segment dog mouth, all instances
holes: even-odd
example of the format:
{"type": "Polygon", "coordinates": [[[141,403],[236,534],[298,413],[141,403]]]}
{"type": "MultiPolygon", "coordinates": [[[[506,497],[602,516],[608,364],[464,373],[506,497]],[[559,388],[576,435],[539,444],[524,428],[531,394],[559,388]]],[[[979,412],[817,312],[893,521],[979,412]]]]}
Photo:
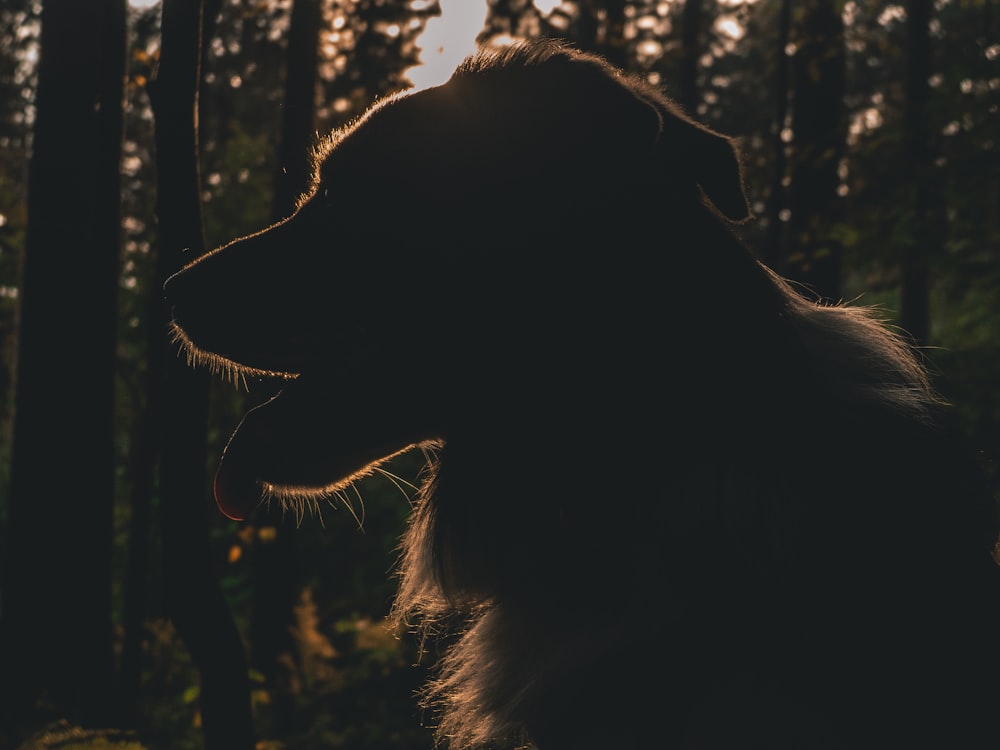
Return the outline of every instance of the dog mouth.
{"type": "Polygon", "coordinates": [[[244,521],[259,504],[274,501],[291,510],[301,519],[307,509],[318,509],[320,501],[332,502],[339,499],[345,505],[350,505],[345,492],[359,480],[384,471],[383,466],[397,456],[415,448],[434,450],[439,444],[432,434],[400,430],[395,432],[374,428],[355,406],[333,397],[312,378],[302,377],[288,383],[275,397],[247,412],[230,438],[218,466],[213,486],[217,507],[228,519],[244,521]]]}
{"type": "Polygon", "coordinates": [[[249,392],[253,379],[279,380],[280,392],[246,413],[227,443],[217,468],[213,486],[216,503],[223,516],[238,521],[246,520],[261,503],[275,501],[301,518],[307,510],[318,511],[324,501],[350,507],[347,491],[359,480],[384,471],[384,464],[415,447],[433,450],[439,437],[434,431],[420,427],[432,421],[413,405],[421,401],[397,383],[401,354],[381,350],[380,337],[365,328],[346,323],[323,331],[323,339],[305,340],[305,326],[282,322],[285,333],[280,336],[263,326],[231,326],[222,314],[203,315],[195,304],[174,305],[169,337],[190,366],[208,369],[210,373],[249,392]]]}
{"type": "Polygon", "coordinates": [[[414,448],[434,451],[441,443],[433,430],[414,429],[417,422],[400,401],[388,413],[368,399],[374,395],[337,388],[326,374],[311,373],[287,382],[276,396],[247,412],[230,438],[222,456],[214,480],[214,493],[218,509],[231,520],[245,520],[261,502],[278,501],[284,508],[293,510],[300,519],[306,509],[318,509],[319,502],[340,500],[349,505],[345,491],[361,479],[383,472],[385,463],[414,448]]]}

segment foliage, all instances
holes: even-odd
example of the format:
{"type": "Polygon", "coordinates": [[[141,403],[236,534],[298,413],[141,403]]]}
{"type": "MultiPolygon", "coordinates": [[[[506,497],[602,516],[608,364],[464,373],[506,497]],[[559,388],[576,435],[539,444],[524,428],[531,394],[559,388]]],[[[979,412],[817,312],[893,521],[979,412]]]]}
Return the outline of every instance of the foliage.
{"type": "Polygon", "coordinates": [[[71,724],[65,720],[59,720],[37,732],[19,746],[17,750],[145,750],[148,746],[135,741],[128,732],[117,730],[88,730],[71,724]]]}
{"type": "MultiPolygon", "coordinates": [[[[0,47],[5,51],[0,57],[0,487],[6,488],[8,481],[13,393],[13,365],[17,340],[16,318],[20,276],[20,252],[24,245],[27,222],[26,202],[27,192],[26,179],[34,110],[33,106],[36,75],[34,62],[37,58],[38,19],[40,8],[27,5],[23,7],[0,7],[0,47]]],[[[6,516],[5,503],[0,503],[0,523],[6,516]]]]}

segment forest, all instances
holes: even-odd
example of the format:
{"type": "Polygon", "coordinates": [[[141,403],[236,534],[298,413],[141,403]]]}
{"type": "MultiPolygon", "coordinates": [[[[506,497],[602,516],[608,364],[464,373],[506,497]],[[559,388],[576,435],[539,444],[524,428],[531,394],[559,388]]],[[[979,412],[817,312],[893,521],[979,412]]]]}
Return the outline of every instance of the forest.
{"type": "Polygon", "coordinates": [[[190,367],[168,336],[163,280],[200,254],[288,215],[310,180],[310,156],[319,136],[358,117],[376,98],[446,78],[445,54],[497,40],[542,36],[562,38],[658,85],[701,122],[740,140],[754,221],[739,229],[761,261],[824,299],[876,305],[921,348],[962,432],[980,454],[1000,499],[1000,10],[994,0],[141,0],[6,0],[0,7],[0,748],[306,749],[430,750],[434,738],[414,696],[433,665],[433,648],[385,624],[394,592],[393,563],[422,466],[421,456],[402,455],[387,476],[366,478],[350,506],[334,503],[304,518],[264,505],[246,523],[227,520],[212,502],[212,478],[218,458],[245,409],[269,395],[269,382],[231,382],[190,367]]]}

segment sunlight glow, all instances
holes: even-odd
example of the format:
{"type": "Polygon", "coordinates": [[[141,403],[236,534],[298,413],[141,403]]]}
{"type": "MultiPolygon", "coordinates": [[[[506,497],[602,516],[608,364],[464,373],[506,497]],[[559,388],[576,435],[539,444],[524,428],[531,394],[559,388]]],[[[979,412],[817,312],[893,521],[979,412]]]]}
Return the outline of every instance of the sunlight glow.
{"type": "Polygon", "coordinates": [[[487,0],[440,0],[441,15],[428,20],[424,31],[416,41],[421,48],[421,64],[409,69],[406,74],[417,90],[445,82],[458,63],[476,50],[476,38],[485,25],[487,13],[487,0]]]}
{"type": "Polygon", "coordinates": [[[865,109],[853,116],[850,121],[848,131],[849,143],[856,143],[860,136],[864,134],[875,130],[882,126],[883,122],[882,114],[878,108],[873,106],[865,109]]]}
{"type": "Polygon", "coordinates": [[[538,11],[544,16],[548,15],[557,7],[561,4],[561,0],[534,0],[533,4],[538,11]]]}
{"type": "Polygon", "coordinates": [[[737,41],[743,38],[746,30],[736,17],[731,15],[722,15],[715,21],[715,29],[722,35],[732,40],[737,41]]]}
{"type": "Polygon", "coordinates": [[[894,23],[900,23],[906,21],[906,9],[901,5],[890,4],[885,7],[880,14],[877,21],[880,26],[886,27],[894,23]]]}

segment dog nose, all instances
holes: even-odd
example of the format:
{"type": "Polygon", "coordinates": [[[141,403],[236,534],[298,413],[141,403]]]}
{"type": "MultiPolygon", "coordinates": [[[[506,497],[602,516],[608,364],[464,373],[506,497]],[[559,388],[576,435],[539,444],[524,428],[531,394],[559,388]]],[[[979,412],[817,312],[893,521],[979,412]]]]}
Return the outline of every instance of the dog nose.
{"type": "Polygon", "coordinates": [[[185,285],[185,277],[188,276],[184,271],[177,271],[168,277],[164,283],[162,288],[162,292],[165,300],[169,302],[175,302],[184,296],[183,292],[185,285]]]}
{"type": "Polygon", "coordinates": [[[163,284],[162,291],[165,299],[172,302],[183,296],[183,288],[186,283],[185,279],[191,275],[186,273],[186,262],[190,260],[191,248],[183,248],[181,254],[185,259],[185,267],[175,272],[168,277],[163,284]]]}

